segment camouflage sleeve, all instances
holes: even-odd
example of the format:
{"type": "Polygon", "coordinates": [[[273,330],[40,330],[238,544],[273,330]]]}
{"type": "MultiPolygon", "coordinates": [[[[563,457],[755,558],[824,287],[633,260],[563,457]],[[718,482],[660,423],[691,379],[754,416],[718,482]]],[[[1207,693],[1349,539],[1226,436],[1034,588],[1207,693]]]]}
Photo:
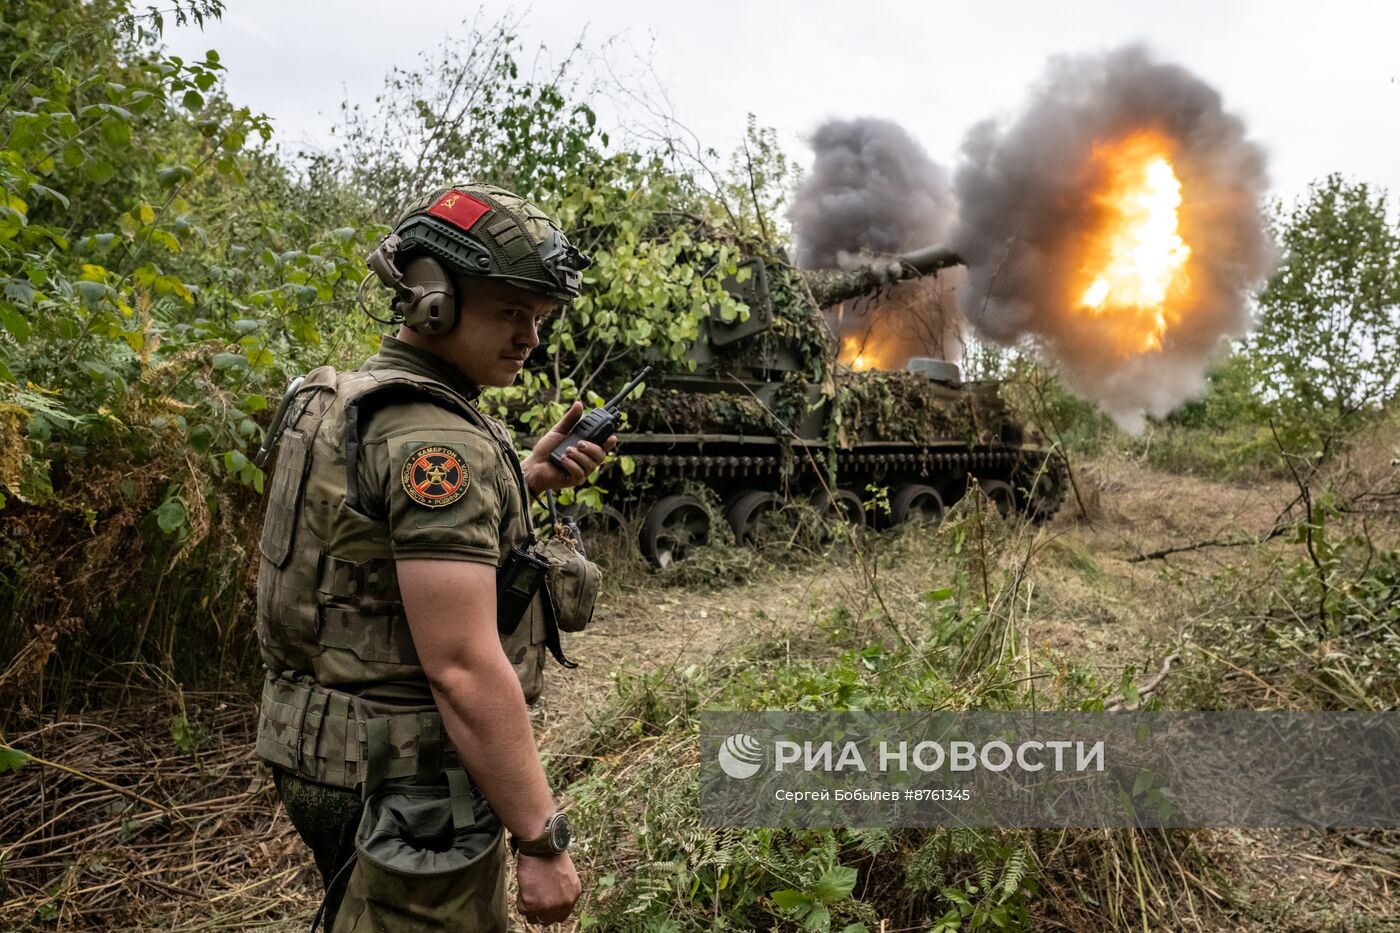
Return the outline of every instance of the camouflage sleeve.
{"type": "Polygon", "coordinates": [[[376,413],[365,433],[361,477],[364,502],[369,509],[387,519],[393,551],[397,559],[414,558],[458,559],[497,564],[500,556],[500,531],[504,501],[500,484],[502,465],[498,443],[480,429],[456,415],[430,405],[402,405],[376,413]]]}

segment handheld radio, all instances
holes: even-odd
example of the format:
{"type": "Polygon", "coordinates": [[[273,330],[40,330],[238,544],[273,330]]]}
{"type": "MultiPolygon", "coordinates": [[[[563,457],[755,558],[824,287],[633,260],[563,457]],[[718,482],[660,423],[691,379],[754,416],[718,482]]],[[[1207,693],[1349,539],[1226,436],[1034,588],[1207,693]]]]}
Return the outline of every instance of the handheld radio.
{"type": "Polygon", "coordinates": [[[603,406],[584,414],[570,433],[550,454],[550,460],[561,469],[566,452],[583,440],[599,445],[615,432],[620,412],[619,405],[640,382],[651,369],[649,364],[612,399],[603,406]]]}

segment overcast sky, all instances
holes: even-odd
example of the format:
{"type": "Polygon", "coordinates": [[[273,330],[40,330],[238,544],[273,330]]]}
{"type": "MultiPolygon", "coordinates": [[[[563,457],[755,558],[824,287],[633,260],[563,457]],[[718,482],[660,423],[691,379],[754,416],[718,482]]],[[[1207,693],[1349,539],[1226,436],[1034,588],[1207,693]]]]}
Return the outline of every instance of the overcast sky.
{"type": "MultiPolygon", "coordinates": [[[[1336,171],[1385,187],[1400,201],[1400,2],[1343,0],[1175,0],[1171,2],[926,2],[920,3],[769,0],[672,4],[638,0],[535,0],[519,31],[525,47],[562,57],[579,35],[625,70],[647,57],[670,96],[676,116],[706,144],[726,153],[741,137],[747,111],[779,131],[788,151],[805,166],[811,162],[804,140],[825,118],[870,115],[895,119],[920,140],[934,159],[952,168],[964,131],[981,118],[1015,111],[1049,56],[1146,42],[1161,59],[1183,64],[1215,87],[1268,151],[1275,194],[1291,200],[1314,178],[1336,171]]],[[[167,37],[172,52],[190,55],[215,47],[223,57],[231,99],[271,115],[283,145],[324,142],[341,101],[370,102],[390,65],[411,66],[443,38],[466,34],[461,24],[476,8],[439,0],[373,3],[356,0],[227,0],[226,15],[203,30],[172,28],[167,37]]],[[[483,23],[526,10],[523,5],[487,3],[480,9],[483,23]]]]}

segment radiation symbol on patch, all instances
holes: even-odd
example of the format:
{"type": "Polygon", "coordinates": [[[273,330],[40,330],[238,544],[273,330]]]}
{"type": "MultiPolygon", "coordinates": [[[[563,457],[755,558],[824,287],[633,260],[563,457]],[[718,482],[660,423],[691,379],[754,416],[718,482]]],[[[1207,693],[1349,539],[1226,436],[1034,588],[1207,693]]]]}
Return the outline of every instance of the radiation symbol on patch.
{"type": "Polygon", "coordinates": [[[445,507],[456,501],[466,492],[470,479],[470,473],[455,451],[448,447],[440,446],[427,446],[417,450],[409,456],[402,469],[401,480],[404,490],[411,499],[424,506],[431,508],[445,507]]]}

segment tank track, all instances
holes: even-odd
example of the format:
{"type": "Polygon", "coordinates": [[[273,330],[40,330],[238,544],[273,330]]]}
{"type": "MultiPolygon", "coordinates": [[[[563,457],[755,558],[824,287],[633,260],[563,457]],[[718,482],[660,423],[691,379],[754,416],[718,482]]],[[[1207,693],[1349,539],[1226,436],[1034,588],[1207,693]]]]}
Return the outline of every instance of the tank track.
{"type": "MultiPolygon", "coordinates": [[[[960,477],[965,475],[1012,478],[1015,485],[1033,489],[1021,507],[1037,522],[1049,521],[1061,507],[1068,488],[1068,471],[1063,457],[1057,453],[1046,454],[1032,449],[1009,447],[986,447],[956,450],[922,449],[907,451],[866,452],[856,449],[837,452],[837,475],[892,473],[914,479],[925,477],[960,477]]],[[[761,454],[640,453],[630,454],[639,473],[663,482],[690,479],[733,479],[758,476],[781,476],[790,464],[806,470],[826,469],[826,451],[821,448],[807,448],[804,452],[761,454]]]]}
{"type": "MultiPolygon", "coordinates": [[[[837,468],[872,468],[882,466],[908,466],[931,472],[969,472],[1013,466],[1021,456],[1021,451],[986,449],[954,452],[937,452],[933,451],[870,453],[847,450],[838,451],[837,468]]],[[[789,459],[799,463],[809,462],[804,456],[786,457],[779,455],[632,454],[636,467],[653,470],[667,475],[687,477],[738,476],[779,472],[789,459]]],[[[825,452],[819,449],[808,451],[820,466],[825,467],[825,452]]]]}

